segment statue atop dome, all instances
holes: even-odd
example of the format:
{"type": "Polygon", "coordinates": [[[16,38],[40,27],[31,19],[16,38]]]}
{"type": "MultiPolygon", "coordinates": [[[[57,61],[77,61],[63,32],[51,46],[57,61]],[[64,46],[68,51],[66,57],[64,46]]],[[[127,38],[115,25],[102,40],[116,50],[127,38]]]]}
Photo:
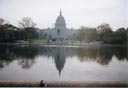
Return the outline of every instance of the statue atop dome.
{"type": "Polygon", "coordinates": [[[62,14],[61,9],[60,11],[60,17],[62,14]]]}

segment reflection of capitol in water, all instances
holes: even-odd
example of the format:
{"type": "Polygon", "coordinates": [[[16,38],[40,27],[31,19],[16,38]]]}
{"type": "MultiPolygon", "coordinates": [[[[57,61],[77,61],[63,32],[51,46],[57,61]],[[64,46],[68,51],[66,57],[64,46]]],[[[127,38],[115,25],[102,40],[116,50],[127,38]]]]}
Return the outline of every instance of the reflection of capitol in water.
{"type": "Polygon", "coordinates": [[[61,74],[62,71],[66,62],[67,57],[71,57],[69,58],[73,59],[73,56],[76,56],[79,62],[90,61],[94,61],[102,65],[107,65],[112,61],[112,57],[115,56],[119,61],[123,61],[124,60],[128,61],[127,52],[127,48],[125,47],[92,47],[86,46],[88,47],[74,48],[76,47],[51,47],[33,46],[4,46],[0,47],[0,69],[3,68],[11,63],[15,60],[19,61],[18,62],[18,65],[22,67],[24,69],[30,69],[36,62],[36,56],[46,56],[47,58],[52,57],[53,57],[56,68],[57,69],[59,74],[61,74]]]}
{"type": "Polygon", "coordinates": [[[73,52],[72,49],[64,47],[51,47],[47,48],[49,47],[43,47],[46,49],[42,49],[46,51],[42,53],[49,56],[52,56],[54,59],[55,65],[59,73],[60,76],[61,74],[62,69],[63,70],[66,60],[67,57],[69,57],[73,56],[73,52]]]}
{"type": "Polygon", "coordinates": [[[65,52],[65,48],[61,49],[62,48],[57,48],[54,54],[55,62],[57,70],[59,71],[59,75],[60,75],[65,63],[66,57],[65,52]]]}

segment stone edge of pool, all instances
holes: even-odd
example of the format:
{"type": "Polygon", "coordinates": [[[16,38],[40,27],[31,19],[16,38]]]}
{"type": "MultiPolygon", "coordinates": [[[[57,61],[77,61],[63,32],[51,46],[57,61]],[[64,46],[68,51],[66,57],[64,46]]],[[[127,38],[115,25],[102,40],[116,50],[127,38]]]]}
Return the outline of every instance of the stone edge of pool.
{"type": "Polygon", "coordinates": [[[33,81],[16,80],[0,80],[0,87],[128,87],[128,82],[118,81],[49,81],[45,80],[33,81]]]}

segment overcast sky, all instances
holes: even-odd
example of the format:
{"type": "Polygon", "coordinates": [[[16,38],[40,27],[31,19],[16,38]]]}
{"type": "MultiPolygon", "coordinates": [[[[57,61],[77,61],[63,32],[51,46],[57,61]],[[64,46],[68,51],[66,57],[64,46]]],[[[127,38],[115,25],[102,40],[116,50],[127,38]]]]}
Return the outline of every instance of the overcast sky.
{"type": "Polygon", "coordinates": [[[128,16],[128,0],[0,0],[0,17],[3,18],[11,23],[16,26],[18,26],[18,21],[19,21],[24,17],[31,17],[33,21],[37,23],[37,27],[42,28],[44,28],[53,27],[60,10],[62,11],[62,15],[63,15],[66,21],[67,25],[67,27],[71,28],[78,28],[83,25],[85,26],[96,27],[101,24],[104,23],[109,23],[111,27],[115,30],[116,28],[123,27],[128,27],[128,17],[125,16],[128,16]]]}

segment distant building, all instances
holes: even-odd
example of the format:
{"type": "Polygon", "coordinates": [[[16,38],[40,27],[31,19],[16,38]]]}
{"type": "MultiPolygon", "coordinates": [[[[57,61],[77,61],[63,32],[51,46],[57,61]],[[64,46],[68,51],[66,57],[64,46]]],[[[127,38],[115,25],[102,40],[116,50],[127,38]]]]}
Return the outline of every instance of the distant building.
{"type": "Polygon", "coordinates": [[[64,17],[62,15],[61,10],[60,13],[56,20],[55,26],[56,27],[52,28],[43,29],[42,32],[45,37],[50,40],[59,40],[63,41],[64,40],[68,40],[68,39],[73,37],[74,34],[75,36],[76,30],[72,29],[68,29],[66,26],[66,23],[64,17]]]}

